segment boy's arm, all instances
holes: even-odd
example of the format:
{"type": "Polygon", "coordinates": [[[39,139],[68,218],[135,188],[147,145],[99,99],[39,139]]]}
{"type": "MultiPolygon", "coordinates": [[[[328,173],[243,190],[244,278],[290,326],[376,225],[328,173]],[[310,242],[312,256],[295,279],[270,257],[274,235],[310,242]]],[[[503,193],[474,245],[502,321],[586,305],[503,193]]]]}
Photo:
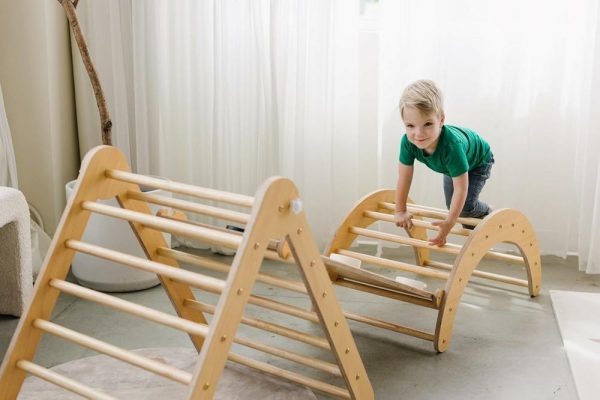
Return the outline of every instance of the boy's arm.
{"type": "Polygon", "coordinates": [[[446,238],[449,232],[455,224],[464,206],[466,200],[468,189],[468,172],[467,172],[459,176],[452,178],[454,189],[448,216],[445,220],[431,223],[439,228],[437,236],[430,240],[430,244],[436,245],[442,247],[446,242],[446,238]]]}
{"type": "Polygon", "coordinates": [[[411,214],[407,212],[406,204],[408,195],[412,181],[414,169],[414,166],[410,165],[405,165],[400,162],[398,168],[398,177],[395,196],[395,210],[394,214],[396,225],[408,229],[412,228],[411,214]]]}

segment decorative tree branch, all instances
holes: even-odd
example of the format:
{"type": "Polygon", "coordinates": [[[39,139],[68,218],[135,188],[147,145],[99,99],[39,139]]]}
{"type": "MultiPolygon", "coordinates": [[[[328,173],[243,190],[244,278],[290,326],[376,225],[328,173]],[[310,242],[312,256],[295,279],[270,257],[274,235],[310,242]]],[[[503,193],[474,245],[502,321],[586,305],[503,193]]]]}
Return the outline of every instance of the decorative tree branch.
{"type": "Polygon", "coordinates": [[[75,8],[80,0],[57,0],[63,7],[66,13],[74,37],[76,41],[85,67],[91,82],[95,96],[97,105],[99,111],[102,133],[102,144],[107,145],[112,145],[112,140],[111,133],[112,123],[107,109],[103,90],[90,56],[85,38],[81,30],[75,8]]]}

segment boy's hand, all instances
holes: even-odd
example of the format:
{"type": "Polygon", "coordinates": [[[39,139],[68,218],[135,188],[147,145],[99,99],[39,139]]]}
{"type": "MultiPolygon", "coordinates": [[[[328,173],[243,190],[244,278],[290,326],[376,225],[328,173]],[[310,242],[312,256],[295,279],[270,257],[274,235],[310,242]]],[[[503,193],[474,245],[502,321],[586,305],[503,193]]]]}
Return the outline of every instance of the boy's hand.
{"type": "Polygon", "coordinates": [[[401,227],[402,227],[409,230],[412,229],[413,225],[412,220],[411,221],[412,216],[409,212],[405,211],[406,212],[395,212],[394,215],[395,222],[396,226],[401,227]]]}
{"type": "Polygon", "coordinates": [[[453,226],[455,224],[447,220],[442,221],[438,221],[432,222],[432,225],[438,227],[439,231],[437,235],[432,239],[428,242],[432,245],[436,245],[440,248],[446,244],[446,238],[453,226]]]}

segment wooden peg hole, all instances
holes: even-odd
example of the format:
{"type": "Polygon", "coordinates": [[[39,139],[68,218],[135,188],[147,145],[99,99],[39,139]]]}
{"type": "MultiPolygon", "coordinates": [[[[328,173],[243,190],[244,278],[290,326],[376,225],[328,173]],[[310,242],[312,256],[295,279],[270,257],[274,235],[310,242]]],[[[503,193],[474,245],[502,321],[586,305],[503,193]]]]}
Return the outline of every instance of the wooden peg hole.
{"type": "Polygon", "coordinates": [[[260,247],[260,243],[258,242],[257,241],[254,245],[254,249],[258,249],[260,247]]]}
{"type": "Polygon", "coordinates": [[[203,385],[203,389],[205,390],[208,390],[210,387],[210,383],[206,383],[203,385]]]}
{"type": "Polygon", "coordinates": [[[298,228],[297,230],[297,234],[301,234],[302,232],[302,228],[298,228]]]}

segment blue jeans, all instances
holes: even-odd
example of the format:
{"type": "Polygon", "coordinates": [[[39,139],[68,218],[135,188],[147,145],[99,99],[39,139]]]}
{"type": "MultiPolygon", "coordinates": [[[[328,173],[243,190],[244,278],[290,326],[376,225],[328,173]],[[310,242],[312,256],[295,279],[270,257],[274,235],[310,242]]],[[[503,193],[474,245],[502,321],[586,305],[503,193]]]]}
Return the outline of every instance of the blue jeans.
{"type": "MultiPolygon", "coordinates": [[[[469,182],[467,195],[463,209],[459,217],[467,217],[482,218],[491,212],[489,205],[479,200],[480,193],[490,175],[491,169],[494,162],[493,154],[487,163],[468,172],[468,178],[469,182]]],[[[449,209],[454,190],[452,178],[450,176],[444,175],[443,185],[447,208],[449,209]]]]}

